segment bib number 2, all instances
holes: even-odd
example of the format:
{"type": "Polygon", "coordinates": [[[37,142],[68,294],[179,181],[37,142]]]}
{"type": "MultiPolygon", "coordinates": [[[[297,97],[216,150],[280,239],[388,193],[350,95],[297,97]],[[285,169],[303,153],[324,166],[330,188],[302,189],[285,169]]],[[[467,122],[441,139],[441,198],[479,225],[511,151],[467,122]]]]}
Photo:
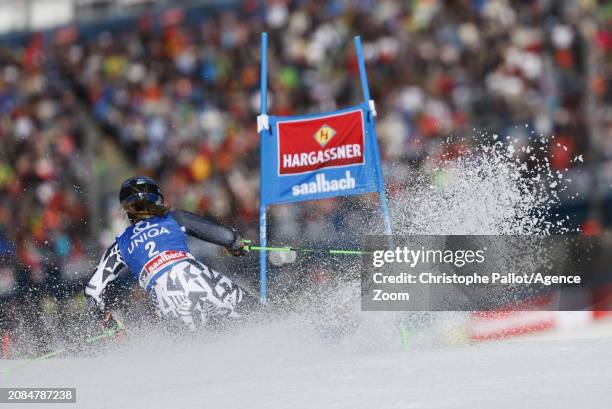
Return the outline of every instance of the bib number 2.
{"type": "Polygon", "coordinates": [[[148,257],[151,258],[152,258],[158,254],[159,254],[159,251],[155,250],[155,243],[154,241],[150,241],[145,244],[145,248],[148,252],[148,257]]]}

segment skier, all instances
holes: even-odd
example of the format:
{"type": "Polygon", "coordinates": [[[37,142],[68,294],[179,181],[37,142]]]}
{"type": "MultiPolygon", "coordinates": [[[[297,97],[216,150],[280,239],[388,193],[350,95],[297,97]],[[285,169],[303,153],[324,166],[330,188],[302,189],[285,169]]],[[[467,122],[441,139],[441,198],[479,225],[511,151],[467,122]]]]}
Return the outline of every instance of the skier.
{"type": "Polygon", "coordinates": [[[155,181],[147,177],[139,176],[127,179],[121,186],[119,197],[121,205],[131,224],[105,252],[87,285],[85,291],[88,308],[92,314],[101,320],[105,328],[114,328],[117,324],[106,305],[104,295],[106,287],[123,272],[127,270],[137,279],[140,285],[149,295],[161,320],[170,326],[193,330],[202,327],[210,316],[237,317],[236,307],[243,301],[247,294],[227,277],[209,268],[194,258],[187,244],[187,235],[222,246],[233,256],[243,256],[246,252],[246,242],[234,230],[183,210],[172,211],[164,203],[162,191],[155,181]]]}

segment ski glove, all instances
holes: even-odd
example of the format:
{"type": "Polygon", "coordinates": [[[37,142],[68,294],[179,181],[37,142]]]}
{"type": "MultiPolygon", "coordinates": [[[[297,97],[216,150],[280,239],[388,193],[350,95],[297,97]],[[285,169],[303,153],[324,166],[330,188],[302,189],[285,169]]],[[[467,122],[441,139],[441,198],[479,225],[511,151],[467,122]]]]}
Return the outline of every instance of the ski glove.
{"type": "Polygon", "coordinates": [[[118,328],[119,326],[118,322],[116,321],[110,312],[107,312],[103,318],[102,321],[102,325],[105,330],[114,329],[118,328]]]}
{"type": "Polygon", "coordinates": [[[115,319],[109,311],[105,315],[102,321],[102,325],[105,331],[111,330],[115,333],[114,336],[115,339],[119,339],[123,337],[125,333],[122,324],[115,319]]]}
{"type": "Polygon", "coordinates": [[[250,240],[246,240],[237,235],[235,241],[230,245],[225,247],[226,252],[236,257],[245,256],[249,251],[248,247],[248,243],[250,243],[250,240]]]}

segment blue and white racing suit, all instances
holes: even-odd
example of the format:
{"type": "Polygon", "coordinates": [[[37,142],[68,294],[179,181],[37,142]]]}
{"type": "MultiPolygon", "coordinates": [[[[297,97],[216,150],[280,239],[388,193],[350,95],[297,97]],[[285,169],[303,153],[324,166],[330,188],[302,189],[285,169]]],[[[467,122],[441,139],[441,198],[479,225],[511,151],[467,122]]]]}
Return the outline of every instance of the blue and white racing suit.
{"type": "Polygon", "coordinates": [[[179,210],[162,217],[156,216],[145,219],[128,227],[105,252],[87,286],[85,291],[89,305],[101,311],[105,311],[104,292],[108,284],[117,278],[126,268],[133,275],[143,289],[150,295],[159,316],[163,320],[194,330],[205,323],[210,316],[237,316],[235,309],[245,296],[243,290],[224,275],[210,269],[193,257],[187,244],[187,234],[221,245],[230,246],[237,238],[235,232],[227,227],[213,223],[192,213],[179,210]]]}

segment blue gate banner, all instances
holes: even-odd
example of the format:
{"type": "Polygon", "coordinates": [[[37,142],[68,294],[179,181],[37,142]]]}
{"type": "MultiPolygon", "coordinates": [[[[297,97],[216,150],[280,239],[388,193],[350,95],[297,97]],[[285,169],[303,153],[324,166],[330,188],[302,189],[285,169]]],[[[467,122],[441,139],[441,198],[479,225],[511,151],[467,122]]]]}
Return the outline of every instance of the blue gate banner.
{"type": "Polygon", "coordinates": [[[260,137],[260,198],[259,245],[262,249],[259,254],[260,270],[259,275],[260,301],[266,304],[268,289],[266,253],[267,239],[267,207],[271,205],[377,192],[380,198],[380,206],[385,235],[392,235],[391,222],[381,166],[374,122],[376,114],[374,103],[370,96],[360,37],[356,36],[354,40],[364,100],[361,104],[333,112],[286,117],[267,116],[267,33],[261,33],[261,82],[260,87],[261,113],[257,118],[257,126],[260,137]]]}
{"type": "Polygon", "coordinates": [[[286,117],[269,116],[269,132],[262,132],[261,137],[262,160],[261,167],[261,198],[265,205],[321,199],[374,192],[378,190],[377,177],[377,169],[380,160],[374,150],[375,138],[371,107],[367,102],[355,106],[328,113],[286,117]]]}

